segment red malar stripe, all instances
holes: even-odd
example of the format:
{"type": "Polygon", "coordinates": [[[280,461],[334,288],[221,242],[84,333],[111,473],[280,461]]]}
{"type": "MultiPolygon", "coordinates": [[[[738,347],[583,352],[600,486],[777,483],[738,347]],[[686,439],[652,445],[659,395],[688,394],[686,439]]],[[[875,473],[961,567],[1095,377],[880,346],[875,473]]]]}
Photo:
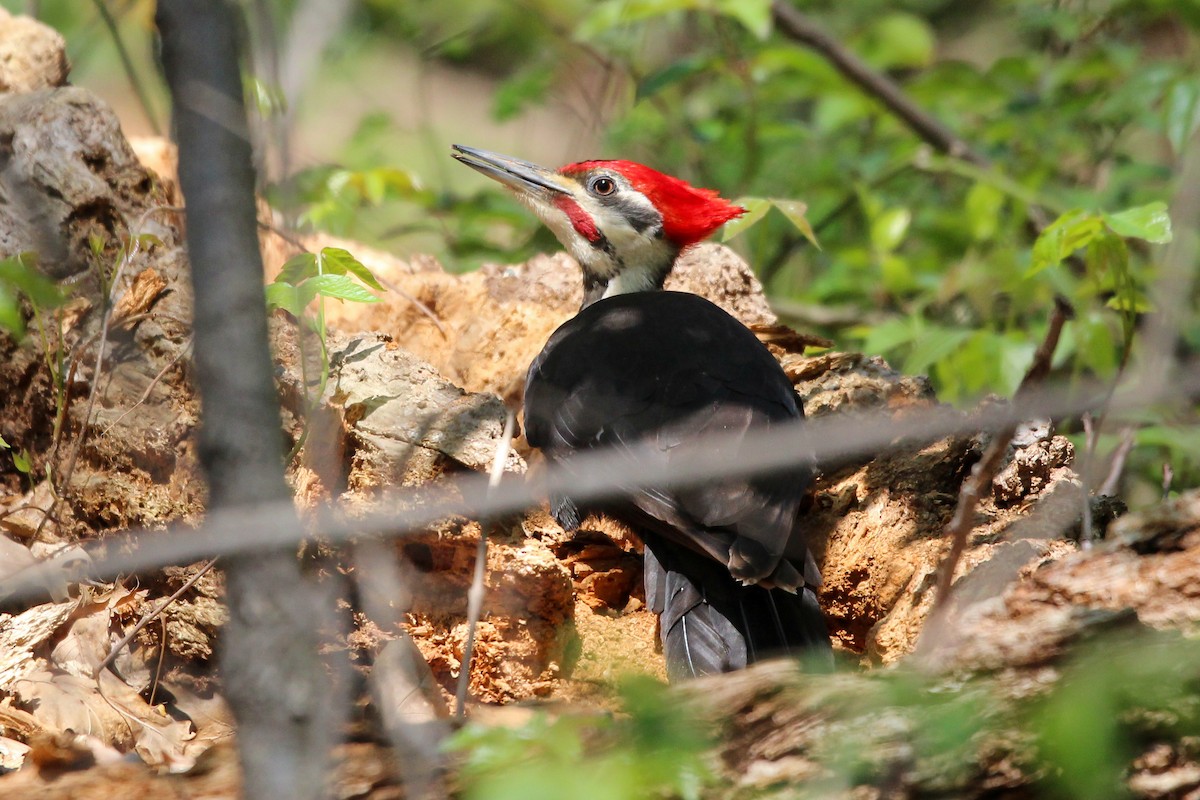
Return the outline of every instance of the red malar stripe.
{"type": "Polygon", "coordinates": [[[595,242],[600,239],[601,235],[591,216],[573,199],[564,195],[557,195],[554,199],[555,206],[566,213],[575,230],[590,242],[595,242]]]}

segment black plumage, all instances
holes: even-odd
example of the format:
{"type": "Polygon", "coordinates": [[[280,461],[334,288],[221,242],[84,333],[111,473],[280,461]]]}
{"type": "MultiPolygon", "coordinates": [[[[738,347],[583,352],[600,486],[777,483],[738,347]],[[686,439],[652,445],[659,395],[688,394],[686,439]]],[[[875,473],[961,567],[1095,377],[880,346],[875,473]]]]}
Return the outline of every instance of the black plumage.
{"type": "MultiPolygon", "coordinates": [[[[664,470],[688,454],[679,446],[710,434],[728,434],[789,423],[803,416],[800,403],[778,363],[746,327],[710,301],[687,293],[653,291],[617,295],[588,305],[555,332],[529,369],[525,395],[525,428],[528,441],[552,460],[568,464],[577,451],[650,443],[664,470]]],[[[631,487],[627,495],[597,508],[633,526],[646,544],[645,575],[647,602],[660,617],[661,637],[671,679],[732,670],[769,655],[807,651],[827,654],[830,640],[813,590],[820,577],[795,523],[812,470],[806,465],[765,477],[725,480],[689,490],[631,487]]],[[[570,498],[555,498],[554,514],[568,530],[579,526],[581,512],[570,498]]]]}

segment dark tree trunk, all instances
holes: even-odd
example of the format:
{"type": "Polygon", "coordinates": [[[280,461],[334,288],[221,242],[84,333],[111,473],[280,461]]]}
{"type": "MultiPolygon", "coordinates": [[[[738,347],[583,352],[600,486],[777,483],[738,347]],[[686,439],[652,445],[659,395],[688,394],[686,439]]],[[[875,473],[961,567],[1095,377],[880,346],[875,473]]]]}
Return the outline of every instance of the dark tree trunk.
{"type": "MultiPolygon", "coordinates": [[[[234,9],[223,0],[160,0],[156,18],[162,38],[162,58],[174,105],[174,132],[179,146],[179,178],[187,206],[187,237],[195,295],[195,373],[204,412],[198,448],[210,489],[210,511],[222,510],[290,497],[283,475],[281,423],[269,349],[254,196],[254,175],[243,100],[234,9]]],[[[321,592],[302,575],[293,549],[282,549],[230,559],[226,565],[230,619],[224,633],[222,664],[227,692],[236,716],[246,798],[316,798],[324,794],[335,707],[329,678],[317,655],[317,620],[332,609],[319,601],[321,592]]]]}

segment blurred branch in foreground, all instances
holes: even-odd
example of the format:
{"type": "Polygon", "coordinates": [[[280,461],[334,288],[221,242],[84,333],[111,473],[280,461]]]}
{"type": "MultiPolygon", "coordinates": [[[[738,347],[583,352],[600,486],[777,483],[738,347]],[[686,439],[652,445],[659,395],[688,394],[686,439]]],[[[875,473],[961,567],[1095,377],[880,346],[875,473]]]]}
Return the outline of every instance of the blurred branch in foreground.
{"type": "MultiPolygon", "coordinates": [[[[194,287],[195,368],[204,411],[198,447],[209,488],[209,508],[220,514],[263,502],[276,504],[279,524],[299,529],[283,474],[281,424],[268,344],[261,260],[258,245],[251,149],[243,100],[233,5],[220,1],[162,0],[155,18],[163,39],[163,63],[174,103],[174,127],[179,147],[179,177],[188,208],[187,240],[194,287]]],[[[334,604],[318,586],[304,577],[292,548],[280,547],[227,561],[227,594],[230,616],[222,646],[225,688],[239,725],[238,743],[244,772],[243,795],[254,800],[286,797],[299,799],[324,797],[336,715],[343,710],[317,652],[321,621],[329,616],[334,604]]]]}
{"type": "MultiPolygon", "coordinates": [[[[857,457],[869,458],[894,447],[934,441],[945,436],[993,431],[1029,419],[1076,415],[1091,407],[1108,393],[1107,381],[1068,386],[1049,385],[1029,392],[1008,406],[994,406],[969,416],[945,406],[906,414],[901,423],[886,415],[852,415],[824,418],[746,435],[736,460],[711,455],[723,451],[717,438],[701,445],[676,474],[664,475],[639,456],[640,448],[580,456],[567,468],[548,470],[537,484],[519,480],[505,481],[489,495],[487,476],[473,474],[456,481],[460,497],[434,502],[421,501],[419,492],[397,489],[380,494],[381,506],[404,510],[348,516],[332,505],[319,506],[302,529],[295,521],[292,500],[275,500],[247,508],[215,508],[202,527],[175,526],[164,531],[137,531],[107,538],[106,554],[96,559],[90,570],[92,577],[103,579],[219,554],[245,554],[298,543],[316,529],[330,543],[374,535],[401,535],[419,530],[434,521],[452,515],[484,517],[517,511],[535,505],[549,495],[568,492],[581,502],[622,493],[637,485],[693,485],[728,476],[769,472],[814,456],[822,466],[857,457]]],[[[43,582],[71,563],[50,559],[11,577],[3,593],[9,596],[33,596],[42,590],[43,582]]],[[[1115,394],[1113,409],[1138,409],[1164,398],[1131,381],[1132,388],[1115,394]]],[[[1171,397],[1200,395],[1200,363],[1192,362],[1180,369],[1183,376],[1171,390],[1171,397]]]]}

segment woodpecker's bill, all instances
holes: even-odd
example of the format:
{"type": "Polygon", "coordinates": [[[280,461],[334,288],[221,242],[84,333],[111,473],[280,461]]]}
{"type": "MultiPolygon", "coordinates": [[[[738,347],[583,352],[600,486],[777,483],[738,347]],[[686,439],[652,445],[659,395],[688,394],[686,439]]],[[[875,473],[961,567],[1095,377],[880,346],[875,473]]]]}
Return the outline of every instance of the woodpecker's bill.
{"type": "MultiPolygon", "coordinates": [[[[571,456],[580,451],[648,443],[665,473],[686,454],[681,446],[711,437],[788,424],[803,417],[799,400],[777,361],[747,328],[713,303],[693,294],[663,291],[661,287],[680,253],[745,211],[714,193],[629,161],[584,161],[553,171],[525,161],[454,144],[453,157],[505,185],[549,227],[583,269],[584,300],[579,314],[556,330],[530,368],[526,382],[524,419],[527,441],[569,469],[571,456]]],[[[795,524],[812,468],[803,467],[754,479],[732,479],[688,490],[630,487],[626,497],[593,507],[625,521],[644,537],[646,601],[658,616],[669,676],[674,679],[737,669],[769,655],[829,650],[829,636],[814,591],[821,577],[795,524]]],[[[569,497],[552,499],[552,511],[565,529],[576,529],[584,514],[569,497]]]]}

